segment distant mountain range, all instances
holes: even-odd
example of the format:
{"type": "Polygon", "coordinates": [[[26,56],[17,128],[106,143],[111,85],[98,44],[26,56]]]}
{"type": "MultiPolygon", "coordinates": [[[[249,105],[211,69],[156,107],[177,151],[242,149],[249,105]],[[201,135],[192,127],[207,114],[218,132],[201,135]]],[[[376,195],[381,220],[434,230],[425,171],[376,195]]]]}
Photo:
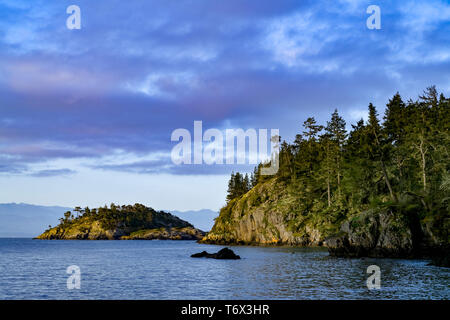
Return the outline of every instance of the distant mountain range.
{"type": "Polygon", "coordinates": [[[0,204],[0,237],[34,237],[40,234],[47,229],[49,225],[55,226],[59,223],[58,219],[63,217],[64,212],[74,209],[60,206],[43,206],[20,203],[9,203],[5,204],[0,204]]]}
{"type": "MultiPolygon", "coordinates": [[[[55,226],[59,223],[58,219],[63,217],[64,212],[73,210],[73,208],[57,206],[44,206],[21,203],[6,203],[0,205],[0,237],[35,237],[47,229],[49,225],[55,226]]],[[[167,211],[192,224],[197,228],[208,232],[212,227],[214,223],[214,218],[218,217],[218,213],[211,210],[206,209],[195,211],[167,211]]]]}

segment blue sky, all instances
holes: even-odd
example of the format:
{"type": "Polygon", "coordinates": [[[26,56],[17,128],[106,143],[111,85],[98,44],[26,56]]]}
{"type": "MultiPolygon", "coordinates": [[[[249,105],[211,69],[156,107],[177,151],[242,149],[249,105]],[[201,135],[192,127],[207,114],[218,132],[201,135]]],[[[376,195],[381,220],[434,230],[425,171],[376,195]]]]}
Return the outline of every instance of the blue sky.
{"type": "Polygon", "coordinates": [[[397,91],[406,99],[414,98],[432,83],[448,96],[450,89],[450,5],[448,1],[362,1],[357,0],[309,1],[230,0],[224,1],[143,1],[139,0],[57,1],[0,0],[0,202],[25,202],[66,206],[140,202],[158,208],[184,210],[205,208],[218,209],[224,202],[230,166],[173,166],[169,157],[174,143],[169,140],[175,128],[193,129],[193,120],[202,120],[204,128],[278,128],[283,139],[292,140],[306,117],[313,115],[321,122],[325,122],[336,107],[350,124],[365,116],[368,103],[373,102],[382,111],[388,99],[397,91]],[[370,30],[366,27],[367,7],[373,4],[381,7],[381,30],[370,30]],[[81,30],[68,30],[66,8],[74,3],[81,8],[81,30]]]}

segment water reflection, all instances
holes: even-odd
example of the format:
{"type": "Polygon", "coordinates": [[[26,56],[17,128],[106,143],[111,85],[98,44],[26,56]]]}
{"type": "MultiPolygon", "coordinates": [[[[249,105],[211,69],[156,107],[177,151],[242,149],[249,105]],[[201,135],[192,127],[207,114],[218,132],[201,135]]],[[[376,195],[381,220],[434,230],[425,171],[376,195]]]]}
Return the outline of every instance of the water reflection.
{"type": "Polygon", "coordinates": [[[204,250],[214,252],[223,247],[202,245],[189,241],[35,241],[28,239],[0,239],[0,299],[233,299],[450,299],[450,269],[427,266],[427,261],[384,259],[345,259],[329,257],[326,250],[311,248],[284,248],[232,247],[243,259],[230,261],[207,259],[191,259],[190,254],[204,250]],[[67,290],[66,285],[66,267],[73,264],[80,266],[82,273],[81,290],[67,290]],[[367,290],[367,267],[374,264],[381,268],[381,290],[367,290]]]}

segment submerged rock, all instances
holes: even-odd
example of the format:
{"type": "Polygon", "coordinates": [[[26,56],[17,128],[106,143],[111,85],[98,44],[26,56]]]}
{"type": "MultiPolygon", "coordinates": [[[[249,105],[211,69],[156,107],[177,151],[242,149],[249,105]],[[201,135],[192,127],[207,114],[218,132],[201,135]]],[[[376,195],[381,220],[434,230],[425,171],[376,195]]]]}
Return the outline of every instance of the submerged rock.
{"type": "Polygon", "coordinates": [[[240,259],[240,256],[235,254],[233,251],[227,248],[222,249],[216,253],[211,254],[205,251],[199,252],[201,253],[192,254],[191,257],[196,258],[201,258],[203,257],[217,259],[240,259]]]}

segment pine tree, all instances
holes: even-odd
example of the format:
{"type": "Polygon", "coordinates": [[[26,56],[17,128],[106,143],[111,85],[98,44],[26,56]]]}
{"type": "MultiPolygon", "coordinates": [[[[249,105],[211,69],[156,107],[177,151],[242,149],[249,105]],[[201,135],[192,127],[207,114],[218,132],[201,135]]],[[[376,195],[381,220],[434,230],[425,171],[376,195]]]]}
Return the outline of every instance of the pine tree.
{"type": "Polygon", "coordinates": [[[323,176],[325,176],[327,195],[327,202],[329,208],[331,205],[331,181],[333,173],[334,164],[333,162],[334,154],[333,150],[334,146],[330,133],[326,133],[321,136],[320,143],[323,149],[323,157],[321,174],[323,171],[323,176]]]}
{"type": "Polygon", "coordinates": [[[369,118],[366,124],[362,119],[354,124],[347,135],[345,122],[335,109],[326,125],[325,132],[321,133],[324,128],[311,117],[304,122],[302,132],[297,134],[293,143],[282,142],[279,157],[280,168],[276,176],[259,176],[259,169],[265,164],[259,163],[250,174],[232,173],[228,186],[227,201],[240,197],[258,184],[262,184],[267,180],[274,179],[274,183],[281,183],[285,191],[291,195],[289,204],[292,208],[292,221],[301,215],[304,220],[311,214],[320,221],[337,221],[363,211],[389,199],[394,202],[392,208],[407,208],[408,214],[421,207],[419,213],[431,217],[439,217],[439,223],[447,221],[450,204],[449,186],[450,166],[450,100],[442,94],[438,94],[434,87],[429,87],[416,101],[410,100],[404,102],[398,92],[388,101],[382,123],[378,118],[377,110],[373,104],[369,104],[369,118]],[[327,212],[326,216],[321,216],[321,212],[327,212]]]}
{"type": "Polygon", "coordinates": [[[258,171],[259,171],[257,166],[256,166],[253,171],[251,175],[250,182],[251,180],[251,186],[252,188],[256,186],[258,182],[258,171]]]}
{"type": "Polygon", "coordinates": [[[284,140],[280,147],[279,162],[279,166],[278,175],[281,179],[286,180],[290,180],[291,178],[295,178],[293,165],[294,161],[293,147],[290,145],[285,141],[284,140]]]}
{"type": "Polygon", "coordinates": [[[227,202],[228,202],[235,198],[235,175],[232,171],[230,179],[228,183],[227,198],[227,202]]]}
{"type": "Polygon", "coordinates": [[[367,157],[367,153],[364,146],[366,142],[367,128],[362,118],[354,125],[352,125],[352,129],[344,146],[344,169],[347,173],[344,177],[344,182],[345,193],[350,194],[350,202],[356,205],[362,205],[368,202],[372,189],[372,184],[374,173],[373,162],[367,157]]]}
{"type": "Polygon", "coordinates": [[[251,185],[249,177],[247,173],[246,173],[243,180],[243,187],[244,193],[246,193],[251,189],[251,185]]]}
{"type": "Polygon", "coordinates": [[[371,102],[369,105],[369,119],[367,129],[368,127],[368,138],[367,142],[368,148],[373,160],[378,161],[380,164],[382,173],[389,191],[391,197],[393,201],[396,201],[396,197],[392,188],[388,175],[386,167],[386,161],[388,157],[387,151],[387,146],[386,141],[383,137],[381,127],[379,123],[378,116],[375,106],[371,102]]]}
{"type": "Polygon", "coordinates": [[[243,178],[241,173],[237,172],[236,173],[234,177],[235,178],[234,185],[235,189],[234,190],[234,199],[242,194],[243,194],[243,178]]]}
{"type": "Polygon", "coordinates": [[[332,115],[331,121],[327,123],[326,131],[328,134],[332,143],[330,146],[330,151],[332,156],[334,160],[334,168],[337,179],[338,190],[340,195],[340,191],[342,172],[341,168],[342,166],[342,157],[343,147],[345,140],[347,136],[346,128],[346,123],[344,119],[339,116],[337,108],[332,115]]]}
{"type": "Polygon", "coordinates": [[[383,126],[389,142],[393,144],[397,144],[401,143],[404,135],[405,119],[405,104],[402,99],[398,91],[389,101],[386,107],[383,126]]]}
{"type": "Polygon", "coordinates": [[[306,131],[303,132],[303,136],[308,140],[314,140],[316,139],[318,134],[323,130],[323,126],[321,125],[317,125],[317,123],[314,117],[310,117],[305,121],[304,121],[303,125],[306,131]]]}
{"type": "Polygon", "coordinates": [[[398,180],[399,188],[406,188],[405,173],[406,162],[409,156],[409,152],[404,147],[404,141],[406,137],[406,128],[407,124],[405,120],[407,119],[406,110],[406,106],[398,92],[387,102],[384,118],[383,129],[387,140],[386,142],[392,146],[391,156],[395,165],[394,172],[398,180]]]}

